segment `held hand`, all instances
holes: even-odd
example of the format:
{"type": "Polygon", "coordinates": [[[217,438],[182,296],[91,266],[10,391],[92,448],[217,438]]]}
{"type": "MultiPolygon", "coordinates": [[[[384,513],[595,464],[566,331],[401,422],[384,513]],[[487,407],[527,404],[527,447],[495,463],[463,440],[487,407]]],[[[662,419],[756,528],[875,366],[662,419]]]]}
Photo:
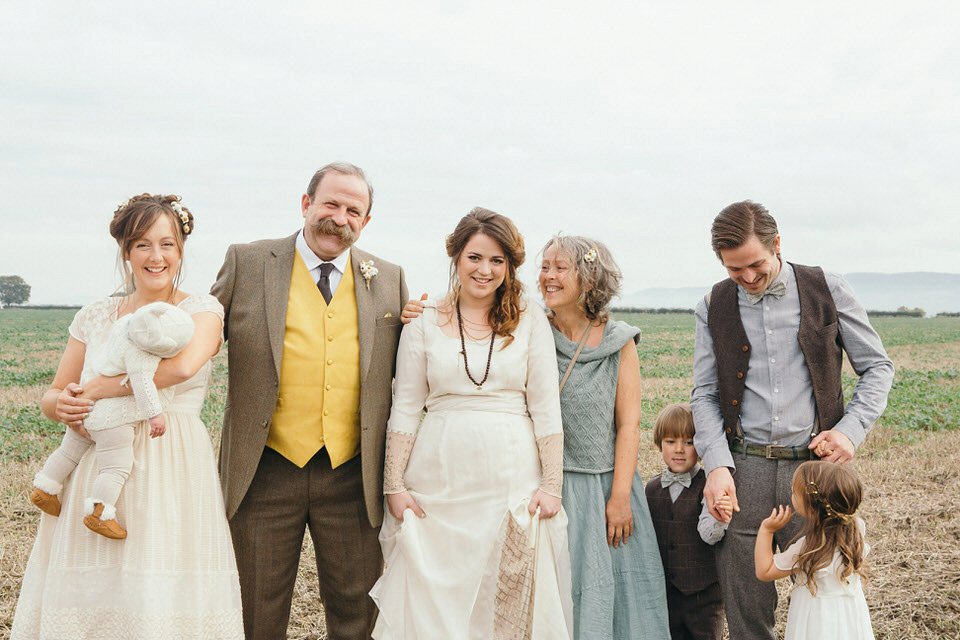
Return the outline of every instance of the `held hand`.
{"type": "Polygon", "coordinates": [[[814,452],[817,456],[826,461],[844,464],[849,462],[854,458],[855,452],[855,447],[849,438],[844,433],[830,429],[820,432],[811,442],[808,448],[814,452]]]}
{"type": "Polygon", "coordinates": [[[724,515],[727,521],[732,517],[733,507],[731,498],[727,495],[723,495],[716,501],[715,505],[718,512],[722,515],[724,515]]]}
{"type": "Polygon", "coordinates": [[[628,537],[632,534],[634,525],[630,503],[629,496],[625,500],[611,498],[606,505],[607,545],[616,548],[621,544],[625,544],[628,537]]]}
{"type": "Polygon", "coordinates": [[[428,296],[428,293],[423,293],[419,300],[409,300],[404,307],[401,313],[401,322],[404,324],[408,324],[423,313],[424,306],[423,302],[427,300],[428,296]]]}
{"type": "Polygon", "coordinates": [[[419,519],[427,516],[413,497],[412,497],[408,491],[402,491],[404,492],[386,495],[389,511],[398,520],[403,521],[404,515],[406,510],[410,508],[419,519]]]}
{"type": "Polygon", "coordinates": [[[540,509],[540,519],[548,519],[553,517],[560,511],[561,505],[561,499],[544,492],[539,489],[534,493],[528,506],[528,510],[531,514],[535,514],[538,506],[540,509]]]}
{"type": "Polygon", "coordinates": [[[166,428],[165,418],[162,413],[157,415],[149,418],[148,422],[150,426],[150,437],[155,438],[164,435],[166,428]]]}
{"type": "Polygon", "coordinates": [[[760,529],[771,534],[783,528],[790,521],[793,512],[790,506],[780,505],[773,509],[770,515],[761,522],[760,529]]]}
{"type": "Polygon", "coordinates": [[[703,493],[709,512],[713,517],[722,522],[729,523],[732,516],[733,511],[740,512],[736,492],[736,488],[729,467],[718,467],[709,473],[703,493]],[[732,510],[728,515],[717,510],[717,504],[725,495],[731,502],[732,510]]]}
{"type": "Polygon", "coordinates": [[[88,415],[94,404],[91,400],[83,399],[78,397],[83,391],[79,384],[70,381],[57,397],[56,408],[56,418],[82,436],[89,437],[87,430],[83,426],[83,421],[88,415]]]}

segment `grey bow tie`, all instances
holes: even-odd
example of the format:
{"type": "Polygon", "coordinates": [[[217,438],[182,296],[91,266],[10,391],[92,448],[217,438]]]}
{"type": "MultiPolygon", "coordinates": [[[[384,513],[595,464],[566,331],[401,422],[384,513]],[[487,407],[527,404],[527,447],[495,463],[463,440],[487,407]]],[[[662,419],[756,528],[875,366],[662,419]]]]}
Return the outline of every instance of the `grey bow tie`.
{"type": "Polygon", "coordinates": [[[678,483],[686,488],[690,487],[692,479],[689,471],[677,474],[669,470],[664,470],[661,474],[661,487],[666,488],[674,483],[678,483]]]}
{"type": "Polygon", "coordinates": [[[784,295],[786,291],[786,284],[781,280],[777,280],[768,286],[766,290],[758,294],[746,293],[747,299],[750,304],[754,305],[760,302],[765,295],[772,295],[778,298],[778,299],[784,295]]]}

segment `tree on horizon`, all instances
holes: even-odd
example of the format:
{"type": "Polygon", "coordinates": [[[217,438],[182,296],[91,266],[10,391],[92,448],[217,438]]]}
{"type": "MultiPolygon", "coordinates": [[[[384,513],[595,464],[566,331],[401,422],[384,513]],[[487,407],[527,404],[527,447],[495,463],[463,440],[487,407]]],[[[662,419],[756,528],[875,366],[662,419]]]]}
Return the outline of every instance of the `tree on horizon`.
{"type": "Polygon", "coordinates": [[[12,305],[21,305],[25,303],[29,300],[31,290],[31,286],[19,275],[6,275],[0,277],[0,308],[6,307],[12,305]]]}

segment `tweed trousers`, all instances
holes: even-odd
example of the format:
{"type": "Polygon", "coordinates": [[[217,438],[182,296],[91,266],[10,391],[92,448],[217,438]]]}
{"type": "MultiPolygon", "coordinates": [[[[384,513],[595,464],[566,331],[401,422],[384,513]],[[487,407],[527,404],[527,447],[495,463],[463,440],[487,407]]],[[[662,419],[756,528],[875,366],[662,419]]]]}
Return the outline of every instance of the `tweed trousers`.
{"type": "MultiPolygon", "coordinates": [[[[734,513],[724,538],[717,545],[717,565],[730,638],[738,640],[775,640],[774,623],[778,598],[774,582],[760,582],[755,576],[754,556],[755,540],[760,524],[777,505],[791,505],[792,481],[795,470],[804,461],[778,460],[733,453],[736,470],[734,478],[740,511],[734,513]]],[[[774,544],[784,550],[802,528],[803,519],[795,514],[788,525],[774,535],[774,544]]]]}
{"type": "Polygon", "coordinates": [[[368,594],[382,571],[382,554],[378,539],[379,529],[369,525],[364,499],[360,455],[333,469],[324,447],[301,469],[270,448],[265,448],[253,481],[238,509],[229,522],[238,564],[246,640],[285,640],[305,529],[309,529],[314,548],[328,637],[337,640],[364,640],[369,638],[376,616],[375,604],[368,594]]]}

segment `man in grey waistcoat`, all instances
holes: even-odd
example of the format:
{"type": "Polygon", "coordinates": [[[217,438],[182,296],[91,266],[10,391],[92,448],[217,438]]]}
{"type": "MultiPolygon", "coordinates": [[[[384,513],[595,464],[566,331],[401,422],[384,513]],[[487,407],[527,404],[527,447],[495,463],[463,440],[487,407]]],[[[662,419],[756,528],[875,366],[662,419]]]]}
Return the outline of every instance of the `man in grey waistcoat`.
{"type": "MultiPolygon", "coordinates": [[[[724,539],[717,546],[717,563],[731,639],[774,639],[774,614],[778,600],[774,584],[756,580],[752,553],[759,524],[779,504],[789,505],[793,472],[803,461],[813,458],[848,464],[885,407],[894,374],[893,366],[864,310],[843,278],[817,268],[783,262],[780,255],[780,238],[775,220],[763,206],[748,200],[730,205],[717,215],[711,229],[712,247],[730,277],[718,283],[696,308],[694,386],[691,402],[696,427],[695,444],[708,476],[703,495],[713,516],[723,520],[714,503],[724,494],[732,497],[735,511],[724,539]],[[845,407],[840,373],[844,351],[859,378],[850,401],[845,407]]],[[[775,535],[775,544],[783,550],[801,527],[801,518],[797,516],[775,535]]]]}

